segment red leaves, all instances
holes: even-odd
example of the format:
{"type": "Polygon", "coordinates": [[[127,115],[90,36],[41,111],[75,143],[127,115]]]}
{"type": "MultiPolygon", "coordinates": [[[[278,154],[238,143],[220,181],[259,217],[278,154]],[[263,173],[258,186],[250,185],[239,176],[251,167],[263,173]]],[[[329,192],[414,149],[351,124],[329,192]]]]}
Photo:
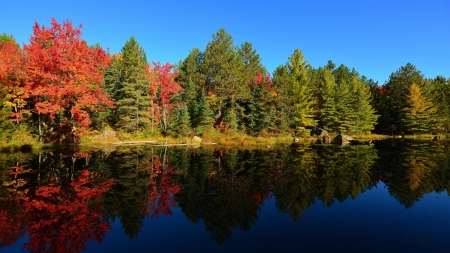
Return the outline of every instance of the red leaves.
{"type": "Polygon", "coordinates": [[[25,93],[24,94],[23,84],[27,76],[26,69],[26,60],[27,60],[25,52],[12,40],[8,40],[6,43],[0,44],[0,84],[1,89],[0,94],[6,96],[6,102],[2,106],[12,107],[14,108],[13,113],[9,116],[16,122],[22,121],[22,112],[21,110],[26,104],[24,100],[29,96],[25,93]],[[6,92],[6,95],[1,93],[6,92]]]}
{"type": "Polygon", "coordinates": [[[81,252],[85,247],[85,243],[95,240],[101,241],[106,231],[110,229],[109,223],[100,219],[102,217],[100,203],[93,200],[99,200],[103,194],[109,190],[114,183],[112,179],[107,181],[101,180],[101,176],[97,174],[91,174],[88,169],[83,169],[79,175],[68,186],[61,185],[57,185],[53,182],[46,186],[42,186],[37,189],[34,195],[24,198],[24,207],[28,211],[27,228],[30,238],[29,243],[25,244],[26,248],[33,252],[41,252],[50,250],[53,252],[81,252]]]}
{"type": "Polygon", "coordinates": [[[60,112],[69,112],[82,127],[86,127],[91,123],[87,110],[96,111],[102,110],[104,106],[113,107],[113,102],[105,95],[100,87],[102,82],[103,74],[102,69],[107,67],[110,61],[103,49],[90,47],[81,38],[81,25],[73,29],[71,21],[65,21],[61,26],[53,17],[50,28],[40,27],[37,22],[33,28],[34,34],[30,39],[30,44],[24,46],[29,58],[27,65],[29,78],[24,90],[36,101],[35,108],[38,113],[46,114],[53,118],[60,112]]]}
{"type": "Polygon", "coordinates": [[[251,90],[253,90],[253,88],[252,84],[254,83],[258,85],[258,86],[262,88],[264,87],[267,91],[267,92],[275,95],[275,89],[273,88],[273,84],[269,73],[265,78],[262,73],[258,73],[256,77],[255,77],[250,80],[250,84],[247,84],[247,87],[251,90]]]}
{"type": "Polygon", "coordinates": [[[378,86],[374,89],[376,89],[376,92],[382,96],[386,96],[389,92],[389,90],[387,88],[378,86]]]}
{"type": "Polygon", "coordinates": [[[180,173],[175,172],[173,166],[168,163],[168,159],[164,158],[160,158],[158,155],[154,154],[153,157],[153,162],[151,170],[149,186],[149,198],[147,203],[145,212],[147,216],[151,216],[153,218],[158,218],[160,214],[171,215],[172,213],[170,209],[172,207],[176,207],[177,205],[173,198],[181,189],[181,187],[174,184],[170,178],[170,176],[180,173]]]}
{"type": "Polygon", "coordinates": [[[171,100],[173,95],[177,95],[182,88],[176,81],[175,83],[175,78],[179,73],[175,71],[172,73],[173,65],[167,63],[163,65],[153,62],[154,68],[152,69],[149,64],[149,73],[148,78],[151,84],[149,88],[149,92],[151,100],[157,102],[152,105],[153,113],[158,119],[162,119],[163,123],[163,132],[166,132],[168,127],[167,125],[170,115],[174,112],[171,110],[175,105],[171,100]]]}

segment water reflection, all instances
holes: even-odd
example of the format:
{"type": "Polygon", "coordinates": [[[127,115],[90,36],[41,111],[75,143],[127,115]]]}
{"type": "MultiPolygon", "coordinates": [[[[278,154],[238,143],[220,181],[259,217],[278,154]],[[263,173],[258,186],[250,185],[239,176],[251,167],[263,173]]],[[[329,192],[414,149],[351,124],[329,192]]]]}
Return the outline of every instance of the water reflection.
{"type": "Polygon", "coordinates": [[[94,241],[101,242],[113,221],[119,220],[126,235],[132,239],[138,237],[145,219],[171,215],[173,207],[179,206],[189,221],[194,224],[202,222],[213,240],[222,245],[231,237],[234,229],[249,231],[257,221],[266,199],[274,198],[278,212],[288,213],[295,222],[301,220],[305,211],[315,204],[320,203],[326,206],[356,198],[362,193],[377,186],[378,182],[383,181],[392,197],[409,209],[425,195],[434,191],[449,191],[450,177],[449,165],[450,155],[448,147],[439,142],[409,142],[401,140],[396,142],[378,142],[373,146],[360,146],[342,147],[331,145],[304,146],[258,150],[244,150],[220,148],[210,148],[124,147],[117,150],[82,151],[75,148],[31,154],[2,154],[0,161],[1,182],[0,191],[0,248],[9,247],[28,234],[30,240],[23,246],[31,252],[51,251],[56,252],[78,252],[83,250],[87,242],[94,241]]]}
{"type": "Polygon", "coordinates": [[[394,144],[390,143],[391,147],[386,147],[386,142],[379,143],[379,147],[383,157],[376,169],[387,186],[391,195],[401,204],[408,208],[412,207],[416,203],[425,195],[434,191],[438,192],[449,191],[450,178],[449,161],[449,149],[440,142],[423,142],[399,141],[394,144]]]}

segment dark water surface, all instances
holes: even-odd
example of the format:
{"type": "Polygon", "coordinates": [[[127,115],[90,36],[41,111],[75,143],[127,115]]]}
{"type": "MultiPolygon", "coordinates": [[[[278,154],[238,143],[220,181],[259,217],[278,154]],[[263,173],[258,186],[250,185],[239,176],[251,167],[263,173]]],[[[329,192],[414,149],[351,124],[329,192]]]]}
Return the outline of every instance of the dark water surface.
{"type": "Polygon", "coordinates": [[[0,249],[6,252],[252,252],[450,252],[450,146],[443,142],[412,142],[398,140],[376,142],[374,146],[354,146],[348,147],[312,145],[263,149],[230,149],[219,147],[206,147],[195,149],[140,146],[111,149],[83,150],[75,148],[28,154],[0,154],[1,183],[0,188],[0,249]]]}

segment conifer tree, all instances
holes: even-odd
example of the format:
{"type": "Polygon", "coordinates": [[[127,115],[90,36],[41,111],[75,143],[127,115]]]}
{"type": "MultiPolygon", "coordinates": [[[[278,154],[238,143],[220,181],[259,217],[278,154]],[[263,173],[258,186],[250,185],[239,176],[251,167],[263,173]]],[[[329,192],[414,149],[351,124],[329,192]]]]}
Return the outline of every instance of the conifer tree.
{"type": "Polygon", "coordinates": [[[288,100],[291,107],[291,116],[293,120],[293,124],[292,126],[298,134],[303,134],[306,127],[311,127],[315,126],[314,113],[314,101],[312,101],[312,91],[308,83],[307,72],[308,63],[304,60],[304,56],[300,50],[296,49],[289,59],[287,66],[290,78],[289,92],[289,96],[288,100]]]}
{"type": "Polygon", "coordinates": [[[446,79],[441,76],[437,76],[434,80],[426,79],[421,87],[423,94],[427,99],[430,103],[431,107],[429,111],[430,123],[430,131],[434,133],[441,133],[445,130],[448,125],[449,116],[450,108],[449,110],[448,96],[445,91],[449,88],[446,85],[446,79]]]}
{"type": "Polygon", "coordinates": [[[337,88],[335,103],[338,114],[338,124],[337,131],[340,133],[345,133],[350,132],[354,123],[355,118],[354,113],[351,106],[353,94],[351,92],[350,85],[345,82],[340,83],[337,88]]]}
{"type": "Polygon", "coordinates": [[[276,92],[277,104],[277,109],[279,116],[276,123],[279,130],[281,134],[286,134],[290,128],[292,119],[289,114],[290,113],[289,106],[290,103],[289,98],[289,75],[288,70],[286,65],[279,65],[274,72],[272,81],[276,92]]]}
{"type": "Polygon", "coordinates": [[[203,53],[197,48],[193,48],[190,52],[186,59],[179,63],[178,69],[177,69],[179,73],[175,80],[177,82],[184,88],[187,88],[188,82],[192,81],[195,86],[195,90],[198,92],[202,89],[204,89],[205,82],[205,78],[200,69],[203,62],[203,53]]]}
{"type": "Polygon", "coordinates": [[[413,132],[413,134],[426,132],[429,128],[430,124],[430,119],[429,114],[432,107],[423,94],[421,88],[417,84],[413,83],[409,88],[405,101],[407,101],[406,107],[403,110],[405,114],[403,121],[407,129],[413,132]]]}
{"type": "Polygon", "coordinates": [[[238,120],[235,107],[233,106],[234,107],[229,107],[226,112],[225,118],[226,118],[225,124],[228,126],[228,130],[231,130],[231,132],[236,132],[238,129],[238,120]]]}
{"type": "MultiPolygon", "coordinates": [[[[265,68],[261,63],[261,59],[260,57],[253,48],[251,43],[245,42],[237,49],[238,55],[243,66],[241,83],[243,84],[242,87],[246,84],[259,73],[265,74],[266,72],[265,68]]],[[[246,93],[239,96],[244,98],[248,98],[249,94],[248,93],[248,89],[241,89],[246,93]]]]}
{"type": "Polygon", "coordinates": [[[201,90],[199,99],[198,100],[196,104],[196,113],[195,120],[192,126],[196,128],[196,133],[200,135],[212,129],[214,124],[214,114],[210,107],[208,102],[206,98],[204,90],[201,90]]]}
{"type": "MultiPolygon", "coordinates": [[[[246,94],[243,91],[245,85],[241,83],[243,66],[237,52],[236,48],[233,44],[233,40],[230,34],[229,34],[222,28],[212,36],[213,40],[207,44],[204,54],[204,59],[201,67],[201,71],[205,76],[205,86],[207,94],[216,98],[209,101],[214,110],[217,114],[216,118],[220,120],[225,115],[221,115],[230,107],[234,107],[236,102],[241,96],[246,94]]],[[[225,120],[229,122],[234,120],[225,117],[225,120]]],[[[226,114],[230,116],[234,114],[226,114]]]]}
{"type": "Polygon", "coordinates": [[[403,107],[404,109],[408,102],[405,95],[408,94],[410,86],[414,83],[420,87],[424,80],[423,76],[420,71],[418,71],[414,65],[408,62],[407,64],[391,74],[388,81],[384,86],[387,90],[389,96],[387,96],[384,102],[390,108],[387,113],[382,113],[380,121],[385,122],[389,122],[388,124],[394,127],[397,131],[401,132],[406,129],[403,118],[405,117],[403,107]]]}
{"type": "Polygon", "coordinates": [[[322,97],[323,101],[322,102],[320,122],[324,129],[328,131],[333,131],[337,132],[338,130],[339,120],[336,102],[336,98],[337,86],[335,82],[334,77],[330,69],[325,68],[323,72],[323,82],[322,97]]]}
{"type": "Polygon", "coordinates": [[[149,84],[148,80],[145,78],[147,65],[146,55],[133,36],[126,43],[122,49],[121,78],[119,83],[114,90],[114,97],[117,102],[116,106],[117,106],[116,114],[118,127],[128,132],[145,129],[150,123],[150,115],[149,110],[151,103],[148,96],[149,84]]]}
{"type": "Polygon", "coordinates": [[[176,137],[186,137],[191,133],[190,122],[190,118],[188,108],[185,104],[176,108],[176,111],[172,117],[173,117],[171,121],[171,127],[172,131],[176,137]]]}
{"type": "Polygon", "coordinates": [[[250,94],[250,98],[247,104],[247,114],[248,116],[247,129],[251,135],[259,135],[263,129],[264,130],[273,131],[275,126],[276,118],[274,89],[273,89],[269,74],[264,78],[261,72],[257,77],[253,78],[252,82],[249,85],[250,94]]]}
{"type": "Polygon", "coordinates": [[[184,101],[188,109],[188,111],[191,121],[191,125],[194,129],[198,124],[197,115],[198,114],[196,101],[198,96],[196,91],[195,86],[191,79],[190,78],[186,86],[185,84],[184,90],[182,96],[183,101],[184,101]]]}
{"type": "Polygon", "coordinates": [[[353,106],[352,106],[354,114],[354,123],[353,132],[360,133],[364,133],[373,130],[377,120],[378,116],[373,108],[371,104],[371,98],[370,87],[365,85],[360,79],[353,75],[352,81],[353,95],[353,106]]]}

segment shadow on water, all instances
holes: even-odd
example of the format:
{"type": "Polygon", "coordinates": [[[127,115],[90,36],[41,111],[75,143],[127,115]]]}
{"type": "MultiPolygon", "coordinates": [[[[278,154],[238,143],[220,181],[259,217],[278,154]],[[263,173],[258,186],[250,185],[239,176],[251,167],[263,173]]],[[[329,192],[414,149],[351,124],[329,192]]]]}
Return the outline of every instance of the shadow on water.
{"type": "MultiPolygon", "coordinates": [[[[350,146],[320,145],[254,150],[237,150],[218,147],[214,149],[173,148],[144,146],[122,147],[115,149],[82,151],[76,147],[70,147],[37,153],[2,153],[0,161],[1,182],[0,191],[0,228],[0,248],[9,247],[28,234],[30,240],[23,246],[30,251],[43,251],[56,249],[68,252],[84,250],[86,242],[102,241],[112,222],[119,220],[124,232],[130,239],[137,238],[144,224],[144,219],[170,215],[177,205],[190,223],[196,224],[202,222],[211,239],[221,245],[232,237],[233,230],[249,231],[256,222],[266,200],[274,198],[277,211],[289,214],[294,222],[301,220],[306,210],[319,203],[327,207],[354,199],[375,187],[381,182],[387,187],[390,195],[407,208],[413,207],[423,196],[432,192],[449,192],[450,176],[449,166],[450,150],[444,142],[411,142],[400,140],[375,142],[374,146],[350,146]]],[[[22,151],[31,152],[31,147],[24,147],[22,151]]]]}

